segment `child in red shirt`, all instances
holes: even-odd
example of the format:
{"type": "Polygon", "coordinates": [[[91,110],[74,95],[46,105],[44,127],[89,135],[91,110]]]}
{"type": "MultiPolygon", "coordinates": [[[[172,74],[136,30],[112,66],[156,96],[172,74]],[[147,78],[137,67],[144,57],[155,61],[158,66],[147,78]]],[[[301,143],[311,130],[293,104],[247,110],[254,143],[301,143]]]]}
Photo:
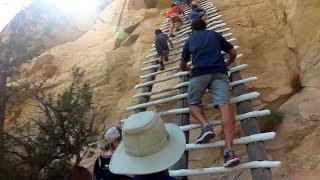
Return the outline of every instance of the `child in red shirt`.
{"type": "Polygon", "coordinates": [[[179,28],[182,26],[183,22],[181,18],[180,19],[179,14],[184,14],[183,10],[177,5],[176,4],[172,4],[170,9],[165,13],[165,16],[170,23],[170,37],[175,37],[173,33],[173,30],[179,31],[179,28]]]}

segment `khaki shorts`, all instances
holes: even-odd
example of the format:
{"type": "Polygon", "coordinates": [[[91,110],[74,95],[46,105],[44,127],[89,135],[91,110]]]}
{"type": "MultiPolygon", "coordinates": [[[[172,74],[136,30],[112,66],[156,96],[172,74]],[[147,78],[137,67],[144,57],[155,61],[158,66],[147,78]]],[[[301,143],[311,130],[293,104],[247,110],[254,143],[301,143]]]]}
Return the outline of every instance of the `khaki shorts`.
{"type": "Polygon", "coordinates": [[[157,53],[157,58],[158,56],[161,62],[166,61],[168,61],[168,57],[170,52],[169,50],[166,50],[162,51],[162,53],[158,54],[157,53]]]}
{"type": "Polygon", "coordinates": [[[212,73],[194,77],[190,79],[190,83],[188,89],[188,103],[191,105],[196,105],[201,106],[202,104],[202,98],[207,88],[210,91],[212,100],[214,105],[227,104],[231,103],[230,102],[229,91],[229,79],[227,75],[222,73],[212,73]]]}

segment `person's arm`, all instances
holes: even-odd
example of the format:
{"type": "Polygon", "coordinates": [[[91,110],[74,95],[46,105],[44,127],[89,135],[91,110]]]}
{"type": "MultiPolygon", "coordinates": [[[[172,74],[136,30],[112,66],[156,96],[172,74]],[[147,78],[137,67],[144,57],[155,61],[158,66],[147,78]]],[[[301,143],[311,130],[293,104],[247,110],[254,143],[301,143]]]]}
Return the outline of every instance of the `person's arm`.
{"type": "Polygon", "coordinates": [[[191,68],[187,66],[187,62],[191,61],[190,60],[191,54],[189,50],[189,41],[187,40],[183,48],[182,57],[180,61],[180,69],[183,71],[191,71],[191,68]]]}
{"type": "Polygon", "coordinates": [[[187,66],[187,63],[181,60],[180,63],[180,69],[183,71],[191,71],[191,68],[187,66]]]}
{"type": "Polygon", "coordinates": [[[236,51],[233,47],[231,50],[227,52],[229,54],[229,58],[226,62],[226,65],[227,67],[231,65],[235,60],[237,56],[237,52],[236,51]]]}
{"type": "Polygon", "coordinates": [[[185,12],[180,8],[182,7],[178,7],[178,13],[180,14],[184,14],[182,15],[186,16],[185,12]]]}
{"type": "Polygon", "coordinates": [[[173,44],[169,37],[166,35],[166,38],[169,43],[171,47],[172,48],[173,48],[173,44]]]}
{"type": "Polygon", "coordinates": [[[237,53],[232,44],[227,41],[221,34],[218,34],[219,37],[222,50],[222,51],[226,52],[229,56],[228,62],[227,60],[225,63],[227,67],[231,65],[234,61],[237,55],[237,53]]]}

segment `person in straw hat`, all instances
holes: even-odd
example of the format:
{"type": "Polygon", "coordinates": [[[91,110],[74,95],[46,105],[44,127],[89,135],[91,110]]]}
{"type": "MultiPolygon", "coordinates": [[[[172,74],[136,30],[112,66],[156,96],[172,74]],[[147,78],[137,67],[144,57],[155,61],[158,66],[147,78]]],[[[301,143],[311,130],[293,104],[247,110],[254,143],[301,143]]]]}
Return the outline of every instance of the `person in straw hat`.
{"type": "Polygon", "coordinates": [[[105,151],[99,156],[95,162],[94,169],[94,180],[123,180],[130,179],[129,177],[116,174],[110,172],[109,168],[109,164],[113,153],[119,144],[122,139],[122,131],[120,127],[111,127],[106,131],[104,137],[105,135],[106,140],[105,151]]]}
{"type": "Polygon", "coordinates": [[[110,164],[110,171],[116,174],[124,174],[135,175],[134,179],[139,180],[147,179],[158,180],[171,180],[175,178],[169,177],[168,168],[177,162],[185,151],[186,141],[183,131],[176,125],[171,123],[165,124],[157,113],[150,111],[145,111],[131,116],[125,120],[123,127],[123,140],[116,149],[112,157],[110,164]]]}

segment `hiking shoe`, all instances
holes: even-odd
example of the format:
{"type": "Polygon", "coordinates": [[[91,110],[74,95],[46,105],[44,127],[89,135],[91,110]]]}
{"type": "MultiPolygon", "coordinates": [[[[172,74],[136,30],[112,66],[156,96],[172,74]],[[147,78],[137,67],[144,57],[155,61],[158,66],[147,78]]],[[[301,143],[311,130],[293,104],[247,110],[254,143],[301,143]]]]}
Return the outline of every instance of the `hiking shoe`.
{"type": "Polygon", "coordinates": [[[226,148],[224,151],[224,155],[225,163],[222,165],[225,167],[232,167],[236,166],[240,163],[240,159],[239,157],[235,155],[234,151],[230,148],[226,148]]]}
{"type": "Polygon", "coordinates": [[[212,126],[210,125],[206,125],[208,126],[204,126],[202,129],[202,131],[199,137],[197,138],[195,143],[198,144],[203,144],[208,142],[215,137],[215,131],[214,133],[212,126]]]}
{"type": "Polygon", "coordinates": [[[174,34],[170,34],[169,37],[174,38],[176,36],[174,34]]]}
{"type": "Polygon", "coordinates": [[[160,71],[164,70],[164,64],[162,63],[160,63],[159,70],[162,70],[160,71]]]}

